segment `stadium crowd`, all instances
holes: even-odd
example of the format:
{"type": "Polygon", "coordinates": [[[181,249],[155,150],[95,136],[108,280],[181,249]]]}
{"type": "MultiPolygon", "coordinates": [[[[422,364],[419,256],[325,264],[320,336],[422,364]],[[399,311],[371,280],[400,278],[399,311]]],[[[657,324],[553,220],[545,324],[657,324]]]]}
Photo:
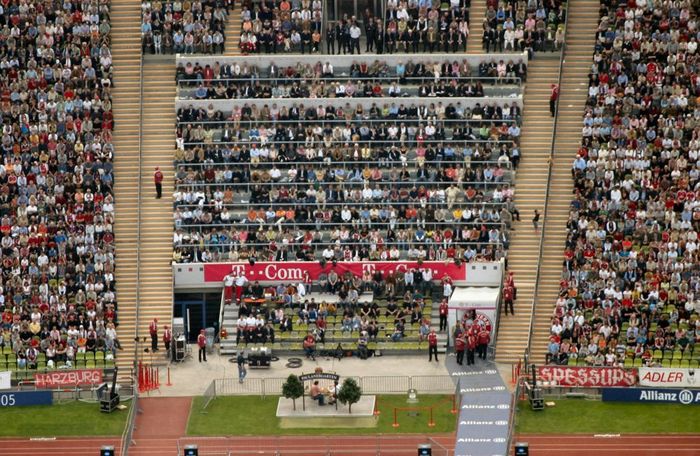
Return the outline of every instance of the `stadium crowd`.
{"type": "Polygon", "coordinates": [[[180,109],[175,202],[175,261],[212,261],[223,259],[286,259],[344,261],[363,259],[396,259],[409,258],[474,260],[478,258],[501,258],[507,245],[507,227],[512,219],[512,168],[518,164],[519,116],[509,107],[476,104],[473,110],[450,104],[444,112],[437,106],[372,106],[367,116],[361,103],[347,115],[331,105],[307,110],[301,104],[277,110],[245,103],[241,112],[228,115],[189,107],[180,109]],[[203,126],[212,127],[212,123],[196,124],[210,115],[219,131],[215,137],[203,126]]]}
{"type": "Polygon", "coordinates": [[[241,16],[242,23],[240,41],[240,48],[245,53],[276,52],[288,52],[303,53],[319,52],[322,38],[323,4],[322,0],[264,0],[257,2],[244,2],[242,7],[241,16]]]}
{"type": "Polygon", "coordinates": [[[564,39],[564,27],[566,16],[566,2],[562,0],[514,0],[503,2],[496,0],[488,0],[486,16],[483,20],[483,34],[482,39],[483,47],[486,52],[516,51],[520,52],[525,51],[532,57],[533,52],[554,51],[561,49],[564,39]]]}
{"type": "Polygon", "coordinates": [[[0,280],[0,312],[2,316],[0,344],[3,348],[3,368],[38,368],[72,362],[84,352],[113,353],[119,346],[115,328],[117,321],[115,292],[114,237],[113,233],[114,211],[112,161],[114,150],[112,143],[113,118],[111,101],[112,69],[109,1],[100,1],[4,3],[0,9],[0,22],[5,30],[0,41],[0,147],[3,159],[0,165],[0,237],[2,269],[0,280]]]}
{"type": "Polygon", "coordinates": [[[700,80],[698,76],[697,23],[689,2],[651,2],[644,0],[629,0],[602,4],[582,131],[582,143],[572,166],[575,188],[571,208],[561,282],[561,292],[552,316],[549,362],[563,364],[573,362],[599,366],[642,365],[687,366],[700,336],[699,302],[700,282],[698,232],[700,225],[699,110],[700,80]]]}
{"type": "Polygon", "coordinates": [[[313,286],[321,293],[319,303],[311,294],[312,284],[307,280],[297,283],[279,284],[275,286],[264,287],[258,282],[250,282],[241,276],[234,278],[243,284],[239,308],[239,317],[236,323],[236,344],[273,343],[296,330],[309,331],[312,343],[332,343],[352,340],[353,336],[358,338],[358,350],[367,349],[367,343],[382,340],[397,342],[410,338],[418,342],[426,340],[430,329],[429,313],[425,306],[431,303],[434,295],[448,298],[452,292],[452,280],[447,276],[441,278],[433,276],[430,268],[417,267],[403,272],[390,272],[385,274],[380,270],[356,276],[349,272],[342,274],[331,268],[328,273],[322,273],[313,286]],[[373,300],[366,299],[364,292],[372,292],[373,300]]]}
{"type": "MultiPolygon", "coordinates": [[[[413,53],[424,52],[465,52],[469,33],[469,11],[471,0],[452,0],[448,2],[443,2],[428,0],[387,0],[385,18],[384,47],[388,53],[401,52],[413,53]]],[[[367,33],[368,42],[375,36],[371,33],[367,33]]]]}
{"type": "Polygon", "coordinates": [[[233,0],[197,0],[193,1],[169,0],[143,0],[141,6],[142,22],[141,26],[142,50],[143,54],[159,54],[182,53],[186,54],[201,53],[211,54],[223,52],[225,43],[225,27],[229,8],[233,5],[233,0]]]}

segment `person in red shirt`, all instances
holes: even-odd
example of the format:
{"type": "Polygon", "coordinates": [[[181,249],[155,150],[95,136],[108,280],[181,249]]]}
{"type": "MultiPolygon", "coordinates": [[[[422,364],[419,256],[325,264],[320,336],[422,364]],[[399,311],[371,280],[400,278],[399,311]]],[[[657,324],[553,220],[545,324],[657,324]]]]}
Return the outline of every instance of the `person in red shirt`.
{"type": "Polygon", "coordinates": [[[156,198],[159,199],[162,197],[162,189],[163,173],[161,172],[159,166],[155,168],[154,176],[154,180],[156,192],[156,198]]]}
{"type": "Polygon", "coordinates": [[[466,346],[466,333],[462,330],[455,339],[455,347],[457,363],[463,366],[464,354],[466,346]]]}
{"type": "Polygon", "coordinates": [[[152,322],[150,323],[149,327],[149,331],[151,338],[151,350],[154,352],[158,351],[158,322],[157,318],[154,318],[152,322]]]}
{"type": "Polygon", "coordinates": [[[511,315],[514,315],[514,311],[513,300],[514,302],[513,293],[513,287],[506,285],[503,290],[503,294],[504,308],[505,315],[508,315],[508,312],[510,309],[511,315]]]}
{"type": "Polygon", "coordinates": [[[200,363],[203,361],[207,363],[206,352],[207,341],[206,339],[205,330],[201,329],[197,339],[197,344],[199,348],[198,358],[200,363]]]}
{"type": "Polygon", "coordinates": [[[438,338],[436,333],[434,329],[432,329],[428,336],[429,356],[429,362],[431,362],[434,355],[436,362],[439,362],[437,349],[438,345],[438,338]]]}
{"type": "Polygon", "coordinates": [[[447,329],[447,318],[449,309],[448,304],[446,299],[443,299],[439,307],[439,331],[443,331],[447,329]]]}
{"type": "Polygon", "coordinates": [[[467,338],[466,348],[467,346],[467,366],[475,364],[475,352],[477,345],[477,337],[471,332],[467,338]]]}
{"type": "Polygon", "coordinates": [[[166,352],[169,352],[172,339],[172,332],[168,325],[166,325],[165,327],[164,325],[163,341],[165,348],[166,352]]]}
{"type": "Polygon", "coordinates": [[[490,332],[484,326],[479,332],[477,337],[478,347],[478,354],[480,359],[486,360],[487,356],[487,348],[490,341],[490,332]]]}
{"type": "Polygon", "coordinates": [[[559,88],[558,84],[551,84],[551,89],[549,105],[550,109],[551,116],[554,117],[556,112],[556,103],[558,99],[559,93],[559,88]]]}

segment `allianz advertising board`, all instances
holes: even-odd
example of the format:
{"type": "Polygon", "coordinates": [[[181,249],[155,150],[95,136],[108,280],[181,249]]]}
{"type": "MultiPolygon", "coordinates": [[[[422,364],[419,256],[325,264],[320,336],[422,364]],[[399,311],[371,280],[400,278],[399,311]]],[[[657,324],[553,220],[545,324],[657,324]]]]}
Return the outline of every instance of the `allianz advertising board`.
{"type": "Polygon", "coordinates": [[[602,400],[609,402],[635,402],[658,403],[676,403],[686,405],[700,405],[700,390],[694,389],[645,388],[604,388],[602,391],[602,400]]]}

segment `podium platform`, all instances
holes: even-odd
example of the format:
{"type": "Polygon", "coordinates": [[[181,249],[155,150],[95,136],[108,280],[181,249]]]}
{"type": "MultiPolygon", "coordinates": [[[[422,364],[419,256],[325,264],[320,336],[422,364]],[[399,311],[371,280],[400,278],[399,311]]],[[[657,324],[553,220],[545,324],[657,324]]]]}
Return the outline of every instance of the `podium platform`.
{"type": "Polygon", "coordinates": [[[317,402],[306,396],[306,411],[302,406],[302,399],[297,399],[297,409],[293,410],[293,400],[279,397],[277,412],[277,416],[280,420],[280,427],[284,429],[299,428],[371,428],[377,426],[377,417],[373,415],[376,398],[374,395],[363,395],[358,403],[352,405],[352,414],[348,413],[348,406],[338,403],[338,409],[333,405],[319,406],[317,402]]]}

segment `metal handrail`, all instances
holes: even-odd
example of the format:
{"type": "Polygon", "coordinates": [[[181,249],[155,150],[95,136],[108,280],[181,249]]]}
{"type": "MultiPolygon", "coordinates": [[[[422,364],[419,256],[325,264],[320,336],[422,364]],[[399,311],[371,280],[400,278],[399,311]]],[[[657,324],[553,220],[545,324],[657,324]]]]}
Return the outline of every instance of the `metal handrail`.
{"type": "MultiPolygon", "coordinates": [[[[445,225],[459,228],[463,225],[472,225],[499,226],[503,227],[504,222],[498,221],[491,221],[487,222],[483,221],[449,221],[439,222],[433,221],[431,222],[426,222],[426,225],[437,226],[445,225]]],[[[240,228],[235,225],[236,221],[231,223],[203,224],[185,224],[179,228],[215,228],[220,229],[233,228],[231,229],[240,228]]],[[[336,226],[353,226],[353,222],[323,222],[323,227],[336,226]]],[[[417,221],[401,221],[397,220],[395,223],[398,229],[402,229],[404,225],[417,225],[417,221]]],[[[382,226],[391,226],[391,221],[374,221],[371,225],[382,226]]],[[[314,225],[316,221],[309,221],[307,222],[293,222],[298,225],[314,225]]],[[[261,226],[261,224],[257,222],[250,222],[251,225],[261,226]]],[[[266,223],[265,225],[274,226],[274,223],[266,223]]],[[[363,223],[355,223],[364,227],[363,223]]]]}
{"type": "MultiPolygon", "coordinates": [[[[189,121],[177,120],[176,125],[190,124],[193,125],[217,125],[216,129],[221,129],[222,125],[234,124],[251,124],[255,125],[268,123],[275,124],[301,124],[314,122],[315,123],[338,123],[349,124],[354,122],[371,123],[388,123],[395,124],[399,122],[406,124],[411,124],[425,122],[437,125],[443,124],[500,123],[519,123],[517,119],[455,119],[409,118],[400,118],[365,119],[358,119],[354,118],[349,120],[345,119],[288,119],[284,120],[276,119],[265,120],[265,119],[216,120],[195,120],[189,121]]],[[[302,102],[299,107],[303,106],[302,102]]]]}
{"type": "MultiPolygon", "coordinates": [[[[399,165],[403,162],[395,160],[366,160],[350,161],[346,160],[326,162],[325,160],[319,161],[262,161],[256,165],[249,163],[221,162],[190,163],[182,162],[176,163],[175,167],[216,167],[230,165],[238,167],[242,166],[253,167],[263,167],[266,165],[277,165],[280,167],[295,167],[300,165],[333,166],[349,164],[350,165],[373,165],[376,167],[379,165],[399,165]]],[[[498,167],[511,168],[512,164],[510,161],[501,163],[497,160],[469,160],[471,166],[488,165],[494,165],[498,167]]],[[[452,164],[462,164],[462,160],[430,160],[422,162],[427,165],[430,164],[447,165],[452,164]]],[[[412,162],[416,158],[411,158],[407,161],[412,162]]]]}
{"type": "MultiPolygon", "coordinates": [[[[270,248],[270,242],[232,243],[230,242],[225,244],[217,243],[201,243],[197,242],[192,244],[174,243],[172,247],[182,249],[206,247],[228,247],[230,248],[239,246],[244,247],[261,247],[270,248]]],[[[462,241],[456,242],[452,245],[458,246],[481,245],[502,245],[502,241],[490,241],[462,241]]],[[[328,241],[324,241],[308,245],[318,251],[321,246],[336,246],[335,242],[328,241]]],[[[413,240],[405,242],[412,247],[419,246],[429,246],[432,244],[439,244],[425,241],[418,241],[413,240]]],[[[342,246],[368,246],[372,243],[368,241],[365,242],[354,241],[342,243],[342,246]]],[[[390,241],[385,241],[381,244],[385,246],[391,246],[405,244],[402,242],[390,241]]],[[[289,245],[303,245],[302,241],[289,245]]]]}
{"type": "MultiPolygon", "coordinates": [[[[544,205],[542,216],[542,226],[539,238],[539,250],[537,260],[536,271],[529,323],[528,338],[525,355],[527,359],[531,359],[531,347],[533,332],[533,328],[535,317],[535,309],[537,302],[537,297],[541,275],[542,261],[544,249],[544,240],[547,221],[548,201],[552,182],[553,159],[554,161],[556,135],[558,124],[558,117],[560,104],[560,100],[556,99],[554,120],[552,128],[550,152],[548,160],[547,185],[545,190],[544,205]]],[[[571,11],[567,11],[564,26],[565,34],[561,52],[558,72],[557,83],[559,90],[559,99],[561,96],[561,88],[562,76],[567,44],[566,39],[568,32],[568,22],[571,11]]]]}
{"type": "MultiPolygon", "coordinates": [[[[298,207],[317,206],[323,205],[331,207],[350,206],[374,206],[381,204],[395,206],[447,206],[447,201],[375,201],[373,198],[371,202],[364,200],[355,202],[341,201],[335,201],[322,203],[307,201],[291,201],[287,202],[275,201],[269,201],[262,203],[256,203],[248,201],[243,201],[239,203],[221,203],[221,207],[240,207],[249,208],[257,206],[275,206],[279,207],[290,206],[298,207]]],[[[506,204],[502,202],[495,203],[487,202],[473,203],[459,202],[455,201],[454,205],[457,207],[464,205],[484,206],[491,203],[495,206],[506,204]]],[[[199,207],[199,203],[173,203],[178,207],[199,207]]],[[[214,205],[210,201],[207,205],[214,205]]]]}
{"type": "MultiPolygon", "coordinates": [[[[238,187],[242,186],[247,187],[258,185],[263,185],[267,187],[279,186],[283,187],[306,186],[313,186],[315,182],[227,182],[215,183],[198,182],[194,183],[177,183],[176,188],[189,187],[195,188],[198,187],[217,187],[221,186],[232,187],[238,187]]],[[[370,182],[375,185],[394,185],[405,188],[412,186],[423,186],[431,183],[415,181],[411,182],[382,180],[370,182]]],[[[460,182],[454,181],[452,183],[464,186],[485,187],[494,186],[496,187],[509,184],[510,181],[493,182],[479,181],[460,182]]],[[[345,187],[352,187],[363,186],[368,183],[363,179],[359,181],[354,181],[346,180],[342,182],[316,182],[320,184],[323,183],[345,187]]],[[[447,186],[443,187],[437,186],[434,188],[446,188],[447,186]]],[[[292,204],[304,204],[302,203],[289,203],[292,204]]],[[[391,203],[395,205],[401,203],[391,203]]],[[[335,203],[326,203],[332,205],[335,203]]]]}
{"type": "Polygon", "coordinates": [[[140,287],[141,255],[140,245],[141,235],[141,218],[142,193],[141,189],[142,185],[142,169],[141,165],[143,162],[143,124],[144,76],[143,68],[144,58],[143,53],[140,54],[139,78],[140,93],[139,100],[139,134],[138,157],[138,164],[139,170],[137,178],[137,195],[136,252],[136,279],[135,302],[136,306],[135,311],[135,340],[139,339],[140,307],[140,287]]]}
{"type": "MultiPolygon", "coordinates": [[[[507,144],[519,141],[517,138],[511,139],[490,139],[486,140],[480,139],[439,139],[423,138],[422,144],[430,144],[449,143],[455,145],[462,143],[466,146],[473,144],[507,144]]],[[[383,143],[404,145],[413,148],[417,141],[414,137],[413,139],[395,140],[332,140],[330,144],[362,144],[366,143],[379,144],[383,143]]],[[[249,136],[236,141],[222,141],[223,136],[217,140],[213,139],[211,143],[203,142],[194,142],[188,141],[186,146],[236,145],[263,142],[259,136],[257,139],[249,136]]],[[[275,145],[288,144],[299,144],[303,143],[306,147],[305,141],[278,141],[273,138],[268,137],[265,144],[275,145]]],[[[316,139],[315,142],[321,143],[325,148],[325,143],[323,139],[316,139]]],[[[178,122],[181,124],[186,122],[178,122]]]]}
{"type": "Polygon", "coordinates": [[[176,78],[176,84],[179,86],[194,83],[208,83],[213,84],[221,82],[234,82],[238,83],[265,82],[270,81],[278,83],[290,84],[300,80],[304,84],[308,81],[338,82],[351,81],[370,81],[374,82],[385,81],[395,82],[400,79],[408,81],[415,81],[419,82],[426,81],[440,81],[442,82],[455,80],[459,81],[464,80],[489,81],[512,80],[518,82],[505,85],[521,85],[521,78],[517,76],[511,77],[475,76],[454,76],[450,74],[439,75],[437,78],[433,75],[417,76],[407,76],[401,77],[395,74],[382,76],[354,76],[343,74],[337,75],[335,74],[329,77],[320,76],[322,77],[305,78],[301,76],[295,76],[261,77],[250,74],[236,78],[221,78],[223,77],[209,79],[199,78],[194,79],[176,78]]]}

